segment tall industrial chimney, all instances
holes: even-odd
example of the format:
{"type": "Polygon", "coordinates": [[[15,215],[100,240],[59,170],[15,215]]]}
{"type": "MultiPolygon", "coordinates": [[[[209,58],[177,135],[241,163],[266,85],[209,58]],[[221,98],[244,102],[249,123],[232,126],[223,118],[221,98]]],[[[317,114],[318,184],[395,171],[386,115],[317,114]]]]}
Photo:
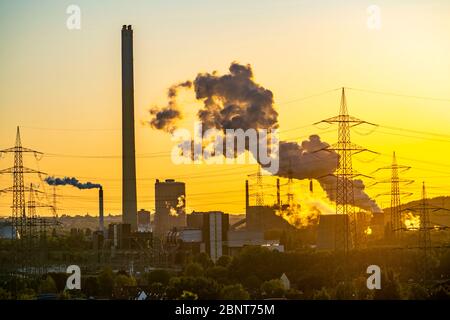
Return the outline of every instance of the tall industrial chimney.
{"type": "Polygon", "coordinates": [[[101,231],[103,235],[105,233],[104,228],[104,208],[103,203],[104,205],[103,196],[103,190],[101,186],[99,189],[99,231],[101,231]]]}
{"type": "Polygon", "coordinates": [[[137,231],[137,206],[136,183],[135,145],[134,116],[134,86],[133,63],[133,33],[131,25],[126,26],[124,25],[122,29],[122,212],[122,222],[131,225],[131,231],[137,231]]]}

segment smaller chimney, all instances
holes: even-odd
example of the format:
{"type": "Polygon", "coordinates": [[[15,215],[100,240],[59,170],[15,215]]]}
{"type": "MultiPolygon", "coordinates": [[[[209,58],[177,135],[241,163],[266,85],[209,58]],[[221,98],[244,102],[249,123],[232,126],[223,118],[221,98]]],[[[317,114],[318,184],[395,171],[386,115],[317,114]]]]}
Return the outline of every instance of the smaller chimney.
{"type": "Polygon", "coordinates": [[[104,205],[103,196],[103,190],[101,186],[99,189],[99,229],[103,234],[105,233],[104,228],[104,210],[103,203],[104,205]]]}

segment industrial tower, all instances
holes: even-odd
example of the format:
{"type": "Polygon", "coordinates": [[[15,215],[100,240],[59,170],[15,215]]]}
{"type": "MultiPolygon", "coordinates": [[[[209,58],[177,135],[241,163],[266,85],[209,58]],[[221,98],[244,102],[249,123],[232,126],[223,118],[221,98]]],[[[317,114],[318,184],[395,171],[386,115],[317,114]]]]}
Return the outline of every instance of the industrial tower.
{"type": "MultiPolygon", "coordinates": [[[[424,282],[428,281],[431,277],[430,263],[431,241],[431,230],[435,229],[435,227],[431,225],[429,212],[432,211],[432,212],[441,210],[450,211],[450,210],[445,208],[439,207],[429,204],[426,193],[425,182],[422,182],[422,196],[421,200],[418,204],[402,210],[400,211],[409,211],[418,212],[420,218],[419,237],[418,241],[419,247],[422,251],[421,260],[422,273],[424,282]]],[[[443,228],[447,228],[445,225],[443,228]]]]}
{"type": "Polygon", "coordinates": [[[400,208],[401,204],[401,195],[407,196],[412,195],[412,193],[404,192],[400,192],[400,183],[410,184],[414,182],[413,180],[401,179],[399,177],[399,172],[403,172],[410,169],[410,166],[400,165],[397,163],[395,151],[394,150],[393,155],[392,164],[389,166],[378,168],[375,172],[386,169],[391,170],[391,178],[389,179],[376,182],[373,184],[382,183],[390,183],[391,187],[390,193],[383,193],[376,196],[386,195],[390,195],[391,199],[390,224],[390,232],[393,239],[397,240],[401,238],[402,231],[404,230],[402,224],[400,208]]]}
{"type": "Polygon", "coordinates": [[[31,183],[29,187],[25,187],[24,178],[24,174],[35,173],[39,175],[44,173],[36,170],[29,168],[23,166],[23,153],[33,153],[37,160],[44,153],[27,148],[22,147],[19,127],[17,127],[15,146],[11,148],[0,150],[0,153],[14,153],[14,166],[0,171],[0,174],[9,173],[13,175],[13,186],[2,190],[4,192],[13,192],[11,221],[12,225],[12,232],[11,236],[14,240],[15,259],[14,264],[21,267],[21,271],[27,274],[42,272],[42,268],[37,268],[38,259],[43,256],[45,247],[46,228],[51,225],[55,225],[55,222],[51,223],[38,216],[36,212],[36,207],[53,207],[50,205],[40,204],[35,201],[35,193],[43,193],[35,188],[31,183]],[[25,193],[29,191],[29,200],[25,202],[25,193]]]}
{"type": "Polygon", "coordinates": [[[42,155],[42,152],[37,151],[27,148],[22,147],[19,127],[17,126],[15,146],[11,148],[0,150],[0,153],[14,153],[14,166],[0,171],[0,174],[9,173],[13,175],[13,186],[2,190],[4,192],[13,192],[12,211],[11,219],[12,223],[12,238],[22,237],[20,236],[27,234],[27,220],[25,198],[25,192],[29,192],[32,190],[24,185],[24,174],[32,173],[41,174],[43,173],[23,166],[23,153],[33,153],[37,157],[42,155]]]}
{"type": "Polygon", "coordinates": [[[124,25],[122,29],[122,212],[122,218],[123,222],[131,225],[131,231],[137,231],[137,205],[136,182],[135,140],[134,113],[134,84],[133,61],[133,31],[130,25],[126,26],[124,25]]]}
{"type": "Polygon", "coordinates": [[[351,116],[348,113],[346,98],[345,93],[345,88],[342,87],[340,107],[340,112],[338,116],[333,117],[323,120],[317,123],[338,124],[338,143],[326,148],[326,150],[334,151],[338,154],[337,167],[335,174],[336,180],[336,215],[344,215],[341,223],[336,222],[335,229],[335,250],[344,250],[345,252],[354,247],[358,247],[358,235],[356,221],[353,178],[361,174],[356,174],[352,167],[352,155],[365,151],[374,152],[352,143],[350,137],[350,128],[363,124],[375,125],[351,116]]]}

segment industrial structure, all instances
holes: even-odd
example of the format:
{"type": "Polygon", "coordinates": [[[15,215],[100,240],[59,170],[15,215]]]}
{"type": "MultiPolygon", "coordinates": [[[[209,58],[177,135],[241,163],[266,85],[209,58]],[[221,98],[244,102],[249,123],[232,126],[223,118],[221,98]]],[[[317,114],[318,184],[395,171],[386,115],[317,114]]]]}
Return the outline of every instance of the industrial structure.
{"type": "Polygon", "coordinates": [[[388,193],[379,194],[378,196],[383,195],[390,195],[391,199],[390,216],[390,235],[392,239],[397,240],[401,238],[402,231],[405,229],[402,224],[401,214],[400,210],[401,202],[401,195],[407,196],[412,195],[412,193],[400,191],[400,183],[409,184],[415,182],[412,180],[404,179],[400,179],[399,172],[403,172],[410,169],[410,166],[400,165],[397,162],[395,151],[394,150],[393,155],[392,163],[390,166],[379,168],[375,172],[385,169],[391,170],[391,178],[389,179],[379,181],[373,184],[384,183],[390,183],[391,187],[391,191],[388,193]]]}
{"type": "Polygon", "coordinates": [[[186,202],[185,183],[176,181],[172,179],[167,179],[164,181],[156,180],[155,185],[155,235],[162,236],[174,228],[179,229],[186,226],[186,214],[185,210],[186,202]]]}
{"type": "Polygon", "coordinates": [[[45,263],[42,259],[42,251],[45,251],[47,232],[47,227],[57,225],[55,218],[51,219],[41,218],[37,213],[36,208],[41,207],[52,207],[50,204],[40,203],[35,200],[35,194],[39,192],[31,183],[29,187],[25,187],[24,174],[36,174],[40,177],[43,172],[23,166],[23,153],[33,153],[37,160],[42,156],[42,152],[36,151],[22,146],[19,127],[17,126],[15,146],[11,148],[0,150],[0,153],[13,153],[14,157],[14,163],[13,167],[1,170],[0,174],[12,174],[13,180],[13,186],[2,190],[2,192],[12,192],[12,211],[10,219],[11,227],[11,239],[17,240],[13,242],[14,248],[14,258],[13,265],[20,268],[21,273],[34,274],[42,274],[45,270],[45,263]],[[28,202],[26,200],[26,193],[30,194],[28,202]]]}
{"type": "Polygon", "coordinates": [[[355,204],[353,179],[359,175],[353,170],[352,163],[352,155],[365,151],[372,151],[352,143],[350,139],[350,128],[363,124],[375,125],[349,115],[348,112],[345,92],[345,88],[342,88],[340,108],[340,112],[338,116],[332,117],[317,123],[338,124],[338,142],[326,149],[334,151],[338,154],[337,167],[335,174],[336,180],[336,214],[341,215],[347,215],[349,219],[342,219],[341,223],[336,223],[335,240],[335,250],[341,250],[348,251],[353,247],[358,248],[358,238],[357,221],[355,213],[355,204]]]}
{"type": "Polygon", "coordinates": [[[123,222],[129,224],[134,232],[137,230],[137,204],[136,181],[135,141],[134,114],[134,85],[133,62],[133,31],[131,25],[125,26],[122,27],[122,206],[123,222]]]}

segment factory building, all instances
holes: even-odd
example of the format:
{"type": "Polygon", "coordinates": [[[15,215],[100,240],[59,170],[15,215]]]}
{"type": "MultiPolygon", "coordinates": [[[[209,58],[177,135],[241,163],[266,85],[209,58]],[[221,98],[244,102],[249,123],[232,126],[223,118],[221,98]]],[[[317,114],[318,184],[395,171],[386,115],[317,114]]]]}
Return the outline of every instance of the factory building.
{"type": "Polygon", "coordinates": [[[345,244],[336,242],[337,239],[341,239],[343,237],[338,237],[337,231],[338,232],[343,230],[344,223],[349,223],[348,215],[338,214],[329,214],[325,215],[320,215],[319,219],[319,223],[317,233],[317,249],[328,250],[343,249],[345,244]]]}
{"type": "Polygon", "coordinates": [[[247,180],[245,186],[245,190],[246,216],[245,220],[246,230],[252,232],[263,232],[276,229],[283,230],[289,230],[295,228],[287,222],[284,218],[277,214],[278,211],[283,209],[280,199],[279,182],[277,182],[277,203],[271,206],[257,205],[250,205],[249,192],[249,185],[247,180]]]}
{"type": "Polygon", "coordinates": [[[141,232],[147,232],[151,231],[151,215],[150,211],[149,211],[142,209],[138,211],[138,231],[141,232]]]}
{"type": "Polygon", "coordinates": [[[264,232],[265,231],[276,229],[287,230],[295,228],[288,223],[285,219],[277,214],[277,210],[280,210],[275,206],[248,206],[246,209],[246,229],[253,232],[258,231],[264,232]]]}
{"type": "Polygon", "coordinates": [[[185,200],[186,200],[185,191],[185,183],[176,181],[172,179],[168,179],[163,182],[156,179],[155,188],[155,235],[162,237],[174,228],[179,229],[186,227],[185,200]]]}
{"type": "Polygon", "coordinates": [[[261,246],[273,250],[284,251],[284,247],[279,245],[279,241],[264,239],[264,233],[260,231],[236,230],[231,230],[229,222],[229,215],[220,211],[211,211],[207,212],[197,212],[187,215],[187,228],[180,230],[175,230],[168,233],[166,241],[169,245],[176,246],[178,251],[183,251],[186,253],[206,252],[214,262],[223,255],[235,255],[240,252],[243,248],[250,246],[261,246]]]}

